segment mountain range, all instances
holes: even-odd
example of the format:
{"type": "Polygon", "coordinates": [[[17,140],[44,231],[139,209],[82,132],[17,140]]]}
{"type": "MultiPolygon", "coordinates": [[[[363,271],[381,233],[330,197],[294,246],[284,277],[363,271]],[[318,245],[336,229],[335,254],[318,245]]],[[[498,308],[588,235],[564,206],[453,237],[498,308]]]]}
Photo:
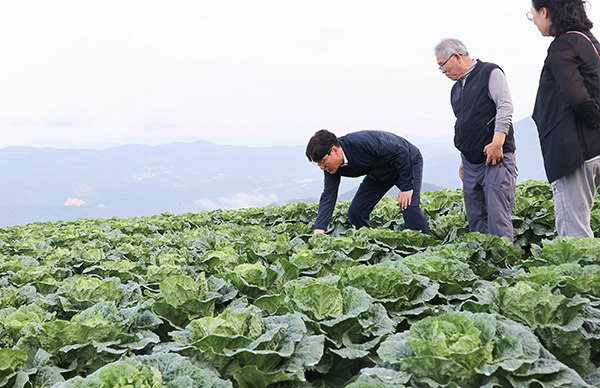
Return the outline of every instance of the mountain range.
{"type": "MultiPolygon", "coordinates": [[[[196,212],[201,210],[228,209],[286,203],[299,200],[316,201],[322,189],[322,172],[304,157],[304,146],[284,147],[248,147],[220,145],[202,141],[188,143],[173,143],[157,146],[129,145],[104,150],[19,147],[7,147],[0,150],[0,226],[81,218],[102,218],[150,215],[164,213],[196,212]]],[[[453,145],[451,136],[430,137],[419,135],[405,135],[407,139],[419,147],[424,157],[424,190],[442,188],[456,189],[462,186],[457,172],[461,157],[453,145]]],[[[519,180],[532,179],[545,179],[536,131],[532,119],[528,118],[515,123],[519,180]]],[[[342,179],[340,200],[349,199],[361,179],[342,179]]]]}

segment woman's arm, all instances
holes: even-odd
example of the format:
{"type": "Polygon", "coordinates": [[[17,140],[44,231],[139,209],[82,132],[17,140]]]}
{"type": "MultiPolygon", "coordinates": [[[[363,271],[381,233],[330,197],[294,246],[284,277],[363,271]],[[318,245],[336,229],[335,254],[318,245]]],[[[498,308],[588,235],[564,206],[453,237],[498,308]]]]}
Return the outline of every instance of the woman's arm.
{"type": "Polygon", "coordinates": [[[581,71],[581,66],[584,64],[581,55],[590,55],[597,56],[591,42],[587,41],[586,37],[575,34],[568,34],[572,36],[563,36],[555,39],[548,53],[548,60],[552,74],[560,91],[575,112],[592,127],[597,127],[600,123],[600,107],[588,91],[584,83],[584,77],[581,71]],[[575,39],[583,39],[589,47],[589,52],[579,53],[576,47],[576,43],[575,39]]]}

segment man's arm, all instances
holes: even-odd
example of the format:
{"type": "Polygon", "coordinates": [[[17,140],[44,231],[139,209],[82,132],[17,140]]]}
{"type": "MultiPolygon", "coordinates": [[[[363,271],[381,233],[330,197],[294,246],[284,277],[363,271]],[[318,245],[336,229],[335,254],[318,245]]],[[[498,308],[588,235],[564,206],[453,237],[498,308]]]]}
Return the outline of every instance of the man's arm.
{"type": "Polygon", "coordinates": [[[324,175],[324,189],[320,198],[317,216],[315,223],[315,227],[314,234],[324,233],[331,219],[337,199],[339,185],[342,178],[338,175],[329,174],[327,171],[323,171],[324,175]]]}
{"type": "Polygon", "coordinates": [[[494,136],[492,142],[484,147],[484,152],[487,156],[486,165],[495,165],[504,157],[503,152],[504,141],[512,123],[513,106],[507,80],[501,69],[497,68],[491,72],[488,84],[489,96],[494,102],[496,106],[495,129],[494,136]]]}
{"type": "Polygon", "coordinates": [[[414,187],[413,167],[410,156],[410,149],[403,146],[398,146],[394,153],[392,159],[395,167],[396,167],[399,176],[397,185],[400,189],[400,192],[397,197],[400,208],[403,211],[411,204],[414,187]]]}

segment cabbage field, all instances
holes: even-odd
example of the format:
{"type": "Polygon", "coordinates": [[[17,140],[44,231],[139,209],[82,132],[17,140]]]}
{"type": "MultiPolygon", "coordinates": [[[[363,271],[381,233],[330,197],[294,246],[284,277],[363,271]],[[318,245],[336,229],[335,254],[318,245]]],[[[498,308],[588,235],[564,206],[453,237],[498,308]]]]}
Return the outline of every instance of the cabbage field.
{"type": "MultiPolygon", "coordinates": [[[[429,220],[431,236],[405,229],[395,197],[385,198],[372,213],[372,229],[351,230],[346,215],[349,202],[338,204],[327,235],[311,236],[318,205],[299,203],[284,206],[119,219],[82,219],[70,222],[52,222],[0,228],[0,386],[18,388],[277,387],[600,387],[600,239],[556,238],[551,189],[546,182],[528,181],[518,186],[514,213],[515,243],[489,235],[468,232],[461,191],[440,190],[422,195],[422,207],[429,220]]],[[[592,228],[600,237],[600,200],[592,214],[592,228]]]]}

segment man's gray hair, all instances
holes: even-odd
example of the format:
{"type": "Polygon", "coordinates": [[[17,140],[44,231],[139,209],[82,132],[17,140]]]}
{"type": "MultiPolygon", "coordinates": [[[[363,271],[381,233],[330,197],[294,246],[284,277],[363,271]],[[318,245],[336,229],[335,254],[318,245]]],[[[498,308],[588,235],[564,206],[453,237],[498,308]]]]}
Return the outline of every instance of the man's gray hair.
{"type": "Polygon", "coordinates": [[[452,57],[451,56],[456,53],[462,56],[469,56],[469,54],[466,47],[460,40],[452,38],[444,38],[435,48],[435,55],[444,58],[452,57]]]}

